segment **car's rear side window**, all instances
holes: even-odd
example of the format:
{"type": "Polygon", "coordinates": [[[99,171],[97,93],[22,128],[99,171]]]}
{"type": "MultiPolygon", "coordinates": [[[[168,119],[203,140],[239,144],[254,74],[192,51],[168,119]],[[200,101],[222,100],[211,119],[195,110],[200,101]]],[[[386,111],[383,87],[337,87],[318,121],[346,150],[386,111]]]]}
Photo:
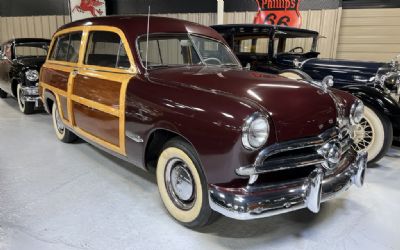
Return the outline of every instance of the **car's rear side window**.
{"type": "Polygon", "coordinates": [[[113,32],[103,31],[91,31],[89,35],[88,43],[84,63],[87,65],[92,65],[105,67],[126,69],[130,68],[130,63],[124,46],[119,35],[113,32]]]}
{"type": "Polygon", "coordinates": [[[80,45],[82,36],[82,32],[74,32],[72,33],[64,34],[57,37],[56,39],[57,39],[54,45],[50,55],[50,60],[62,61],[75,63],[78,62],[80,45]]]}

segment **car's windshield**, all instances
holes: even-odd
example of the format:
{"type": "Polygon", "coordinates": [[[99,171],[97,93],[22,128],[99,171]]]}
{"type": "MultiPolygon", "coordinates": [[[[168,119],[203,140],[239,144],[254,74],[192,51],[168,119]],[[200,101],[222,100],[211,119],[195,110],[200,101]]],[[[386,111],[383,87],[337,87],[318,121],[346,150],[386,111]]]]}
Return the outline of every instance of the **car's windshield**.
{"type": "Polygon", "coordinates": [[[21,44],[17,44],[15,47],[15,56],[16,58],[27,57],[37,57],[46,56],[47,54],[48,48],[48,44],[44,43],[25,43],[21,44]]]}
{"type": "Polygon", "coordinates": [[[146,36],[143,36],[138,39],[138,48],[140,57],[144,66],[148,66],[150,68],[172,66],[205,65],[230,66],[235,66],[239,67],[240,65],[231,51],[221,42],[207,38],[193,35],[181,34],[177,34],[173,35],[149,35],[147,58],[146,56],[147,40],[146,36]]]}

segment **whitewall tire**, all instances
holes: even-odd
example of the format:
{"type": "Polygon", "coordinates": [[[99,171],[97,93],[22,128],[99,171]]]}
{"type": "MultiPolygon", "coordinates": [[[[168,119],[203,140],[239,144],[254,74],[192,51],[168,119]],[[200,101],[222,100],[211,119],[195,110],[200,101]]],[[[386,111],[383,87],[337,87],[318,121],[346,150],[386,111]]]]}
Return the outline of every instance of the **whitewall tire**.
{"type": "Polygon", "coordinates": [[[62,120],[60,115],[56,104],[53,104],[52,107],[52,115],[53,125],[57,138],[61,141],[66,143],[70,143],[76,140],[77,139],[76,135],[71,132],[68,128],[66,128],[62,120]]]}
{"type": "Polygon", "coordinates": [[[214,216],[214,212],[210,208],[208,200],[208,190],[206,181],[195,153],[191,146],[187,143],[181,140],[174,139],[166,143],[159,157],[156,170],[157,182],[161,198],[166,208],[172,217],[185,226],[193,228],[203,226],[211,222],[214,216]]]}
{"type": "Polygon", "coordinates": [[[361,121],[360,124],[356,126],[353,136],[355,145],[355,149],[358,151],[368,151],[368,162],[371,163],[379,161],[386,153],[390,147],[392,143],[393,139],[393,131],[391,123],[388,118],[369,107],[365,105],[364,113],[364,117],[361,121]]]}
{"type": "Polygon", "coordinates": [[[30,114],[34,113],[35,102],[27,102],[22,99],[22,89],[21,84],[18,84],[17,87],[17,99],[19,106],[20,111],[25,114],[30,114]]]}

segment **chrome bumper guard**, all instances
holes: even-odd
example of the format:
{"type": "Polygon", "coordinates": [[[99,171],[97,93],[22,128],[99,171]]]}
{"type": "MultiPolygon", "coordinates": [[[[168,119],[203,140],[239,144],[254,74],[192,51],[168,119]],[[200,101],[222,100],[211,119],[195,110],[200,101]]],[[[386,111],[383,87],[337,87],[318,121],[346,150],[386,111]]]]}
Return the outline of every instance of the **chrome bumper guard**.
{"type": "Polygon", "coordinates": [[[322,167],[317,167],[308,177],[299,180],[265,186],[259,186],[255,187],[249,186],[242,188],[227,188],[211,185],[209,189],[209,202],[212,209],[228,217],[240,220],[247,220],[266,217],[289,212],[303,208],[307,208],[314,213],[318,213],[320,208],[320,203],[331,199],[340,193],[347,190],[353,184],[359,187],[363,186],[367,162],[367,153],[356,153],[351,149],[342,159],[333,173],[328,174],[322,167]]]}
{"type": "Polygon", "coordinates": [[[22,98],[21,96],[22,101],[29,102],[33,102],[35,103],[35,107],[40,107],[41,105],[41,101],[39,95],[38,87],[34,86],[36,87],[23,87],[21,88],[22,92],[22,98]]]}

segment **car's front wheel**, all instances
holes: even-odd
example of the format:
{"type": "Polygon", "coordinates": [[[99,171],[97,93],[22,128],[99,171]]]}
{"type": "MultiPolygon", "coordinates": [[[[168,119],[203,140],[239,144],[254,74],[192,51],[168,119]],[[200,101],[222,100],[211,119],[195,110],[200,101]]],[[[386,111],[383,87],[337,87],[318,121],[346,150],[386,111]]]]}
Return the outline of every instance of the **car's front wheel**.
{"type": "Polygon", "coordinates": [[[52,115],[53,125],[57,138],[63,142],[68,143],[70,143],[76,140],[77,138],[78,137],[67,128],[65,126],[62,120],[60,115],[56,104],[53,104],[52,109],[52,115]]]}
{"type": "Polygon", "coordinates": [[[186,226],[192,228],[204,226],[212,221],[216,216],[209,206],[208,197],[208,190],[206,181],[199,162],[193,149],[189,144],[181,140],[174,139],[166,143],[160,155],[158,160],[156,173],[157,177],[157,182],[161,198],[167,210],[177,221],[186,226]]]}
{"type": "Polygon", "coordinates": [[[373,109],[371,107],[365,106],[364,117],[354,130],[353,137],[355,145],[355,150],[360,151],[368,151],[368,162],[373,163],[379,161],[386,153],[389,149],[392,143],[393,139],[393,131],[391,123],[389,119],[383,115],[377,112],[373,109]]]}
{"type": "Polygon", "coordinates": [[[35,102],[28,102],[24,100],[23,99],[23,91],[20,83],[19,85],[18,83],[17,88],[17,99],[19,106],[20,111],[25,114],[30,114],[34,113],[35,102]]]}

